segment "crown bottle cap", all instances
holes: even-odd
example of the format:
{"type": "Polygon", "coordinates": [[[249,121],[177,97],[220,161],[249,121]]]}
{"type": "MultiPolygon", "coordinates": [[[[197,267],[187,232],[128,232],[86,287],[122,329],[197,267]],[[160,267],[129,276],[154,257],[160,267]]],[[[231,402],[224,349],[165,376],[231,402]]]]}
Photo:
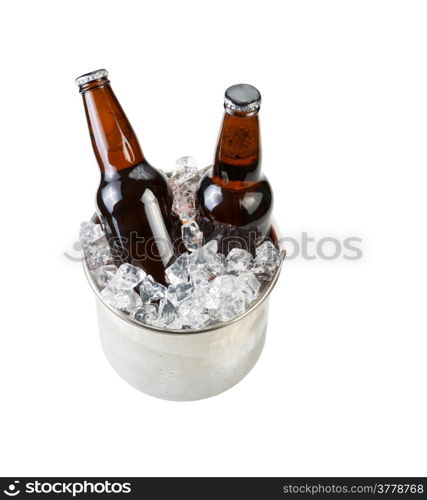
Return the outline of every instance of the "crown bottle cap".
{"type": "Polygon", "coordinates": [[[108,71],[104,69],[100,69],[82,75],[75,79],[75,83],[80,86],[99,79],[106,77],[108,77],[108,71]]]}
{"type": "Polygon", "coordinates": [[[224,102],[224,107],[232,112],[245,113],[256,113],[259,111],[261,102],[261,94],[254,86],[247,84],[237,84],[228,88],[225,93],[224,102]]]}

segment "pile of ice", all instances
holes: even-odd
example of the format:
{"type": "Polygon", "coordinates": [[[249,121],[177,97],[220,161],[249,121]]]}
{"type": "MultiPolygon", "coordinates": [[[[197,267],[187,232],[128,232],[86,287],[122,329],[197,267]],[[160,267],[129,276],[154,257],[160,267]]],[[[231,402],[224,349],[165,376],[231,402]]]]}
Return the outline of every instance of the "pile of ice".
{"type": "Polygon", "coordinates": [[[118,268],[114,265],[108,242],[100,225],[89,222],[81,223],[80,238],[85,254],[88,267],[101,292],[102,299],[115,308],[126,313],[142,324],[175,330],[200,328],[230,320],[244,313],[259,297],[262,292],[263,284],[272,278],[282,259],[282,255],[269,239],[263,242],[256,248],[256,257],[244,249],[234,248],[226,256],[218,252],[218,242],[214,238],[205,244],[203,235],[195,221],[194,194],[200,174],[187,157],[178,161],[177,168],[170,181],[174,192],[175,209],[183,220],[188,220],[181,228],[183,242],[187,251],[179,256],[166,270],[167,287],[157,282],[140,268],[126,263],[118,268]]]}
{"type": "Polygon", "coordinates": [[[169,177],[168,181],[173,193],[173,203],[172,210],[185,222],[192,220],[196,216],[195,195],[199,181],[211,167],[199,170],[194,159],[188,155],[177,160],[173,174],[169,177]]]}

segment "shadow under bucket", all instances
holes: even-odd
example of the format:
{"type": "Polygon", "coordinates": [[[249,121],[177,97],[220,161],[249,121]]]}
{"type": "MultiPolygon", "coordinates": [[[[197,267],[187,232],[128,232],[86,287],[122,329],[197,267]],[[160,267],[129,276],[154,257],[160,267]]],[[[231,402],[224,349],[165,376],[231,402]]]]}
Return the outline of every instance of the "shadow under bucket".
{"type": "MultiPolygon", "coordinates": [[[[216,395],[232,387],[245,377],[257,362],[264,345],[268,320],[269,296],[277,281],[283,263],[277,268],[273,277],[264,287],[259,298],[246,312],[230,321],[200,329],[176,331],[162,329],[138,323],[129,316],[104,302],[87,266],[86,260],[82,259],[86,276],[95,294],[99,329],[104,352],[111,365],[122,378],[135,388],[149,395],[168,400],[181,401],[188,401],[201,399],[216,395]]],[[[272,233],[277,234],[274,225],[272,233]]]]}

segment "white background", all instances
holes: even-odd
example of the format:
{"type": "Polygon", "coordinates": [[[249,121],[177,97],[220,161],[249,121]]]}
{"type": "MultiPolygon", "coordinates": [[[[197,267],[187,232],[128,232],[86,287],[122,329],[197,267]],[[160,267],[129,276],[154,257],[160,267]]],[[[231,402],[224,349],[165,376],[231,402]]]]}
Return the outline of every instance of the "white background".
{"type": "Polygon", "coordinates": [[[427,4],[415,1],[214,1],[55,1],[2,2],[0,19],[1,65],[1,163],[2,303],[0,349],[0,475],[303,475],[426,475],[426,469],[426,267],[427,4]],[[72,253],[80,222],[92,215],[99,173],[90,145],[81,99],[72,79],[99,66],[109,69],[112,84],[136,131],[149,161],[167,170],[180,155],[192,154],[202,167],[211,161],[222,114],[222,95],[226,87],[236,82],[254,83],[262,92],[263,169],[276,191],[275,213],[285,235],[299,239],[303,231],[314,237],[362,237],[363,258],[359,260],[289,260],[273,295],[266,347],[258,365],[240,384],[218,397],[191,403],[166,402],[138,393],[116,375],[105,360],[98,339],[94,299],[79,264],[66,259],[64,252],[72,253]]]}

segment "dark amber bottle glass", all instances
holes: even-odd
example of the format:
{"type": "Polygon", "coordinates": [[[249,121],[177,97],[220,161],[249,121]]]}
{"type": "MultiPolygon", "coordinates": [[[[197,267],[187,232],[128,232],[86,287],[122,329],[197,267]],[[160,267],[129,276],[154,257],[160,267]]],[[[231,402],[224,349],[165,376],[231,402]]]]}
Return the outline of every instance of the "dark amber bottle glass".
{"type": "Polygon", "coordinates": [[[250,233],[258,238],[267,236],[270,230],[273,199],[270,185],[261,172],[261,145],[258,112],[260,107],[261,95],[255,87],[245,84],[237,84],[226,90],[224,102],[225,112],[217,145],[212,174],[206,175],[201,181],[197,194],[197,203],[206,227],[206,221],[216,224],[228,225],[235,229],[235,234],[245,237],[250,233]]]}
{"type": "Polygon", "coordinates": [[[99,70],[77,77],[76,82],[82,95],[93,148],[101,171],[101,179],[97,194],[97,211],[109,239],[116,263],[129,262],[142,268],[159,282],[165,283],[165,269],[173,254],[173,244],[179,229],[179,220],[172,212],[172,194],[163,173],[151,166],[144,157],[136,136],[125,114],[110,85],[107,70],[99,70]]]}

